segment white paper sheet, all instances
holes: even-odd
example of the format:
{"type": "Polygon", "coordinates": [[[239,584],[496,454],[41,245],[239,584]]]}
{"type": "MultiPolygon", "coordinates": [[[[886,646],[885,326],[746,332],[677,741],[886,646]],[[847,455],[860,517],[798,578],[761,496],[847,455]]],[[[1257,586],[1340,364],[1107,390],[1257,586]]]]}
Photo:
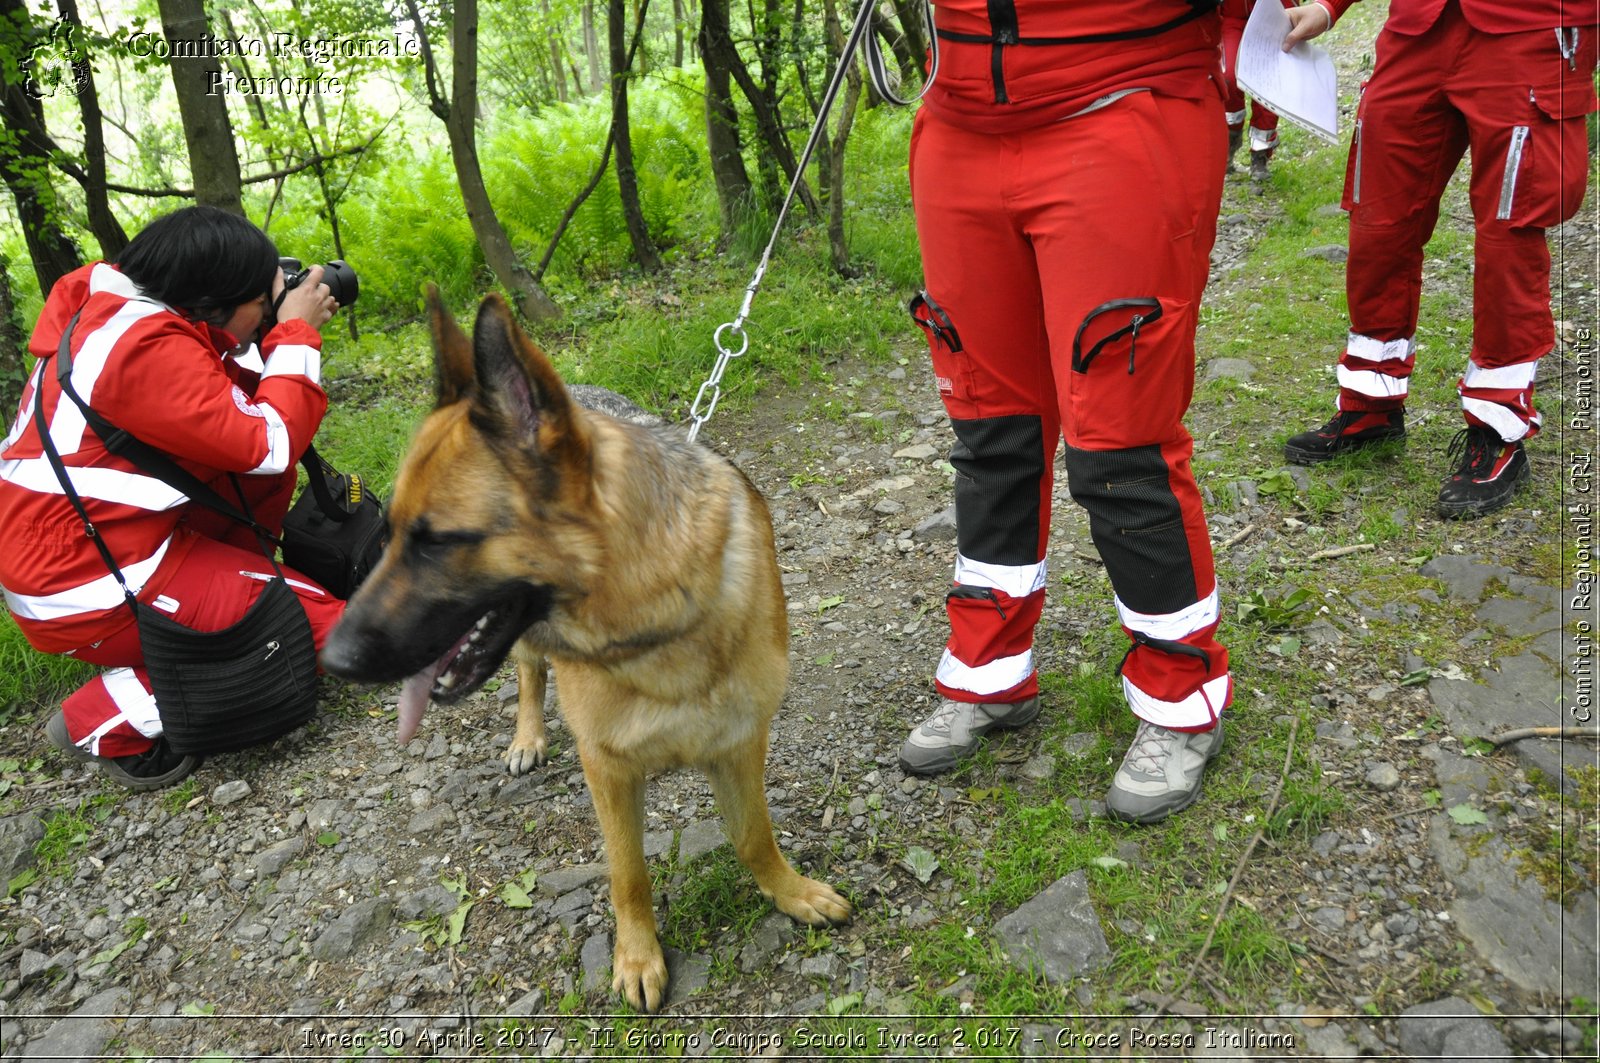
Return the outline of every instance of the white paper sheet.
{"type": "Polygon", "coordinates": [[[1337,82],[1333,62],[1326,51],[1309,43],[1302,43],[1286,54],[1281,47],[1292,27],[1288,15],[1278,0],[1259,0],[1246,25],[1238,52],[1236,78],[1238,84],[1281,116],[1333,142],[1338,139],[1338,111],[1337,82]]]}

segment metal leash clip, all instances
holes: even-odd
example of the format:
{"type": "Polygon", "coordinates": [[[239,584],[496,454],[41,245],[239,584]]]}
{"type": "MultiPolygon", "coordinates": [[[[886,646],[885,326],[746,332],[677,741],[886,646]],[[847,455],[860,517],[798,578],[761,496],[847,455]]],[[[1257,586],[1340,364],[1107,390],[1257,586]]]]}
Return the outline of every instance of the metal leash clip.
{"type": "Polygon", "coordinates": [[[931,4],[924,0],[924,17],[931,46],[930,72],[921,93],[908,99],[900,97],[889,83],[888,71],[875,37],[870,32],[871,18],[877,0],[863,0],[841,52],[840,59],[819,104],[817,117],[798,161],[769,239],[745,293],[741,307],[736,317],[716,328],[713,339],[718,355],[710,374],[700,387],[690,410],[691,423],[687,436],[690,443],[695,441],[701,428],[710,418],[721,396],[720,382],[730,361],[745,354],[749,346],[749,337],[744,328],[756,293],[762,282],[778,236],[804,174],[825,128],[826,120],[859,47],[863,48],[874,84],[885,99],[894,104],[907,104],[919,99],[932,83],[938,69],[939,55],[931,4]],[[730,332],[740,337],[737,350],[730,348],[723,337],[730,332]]]}

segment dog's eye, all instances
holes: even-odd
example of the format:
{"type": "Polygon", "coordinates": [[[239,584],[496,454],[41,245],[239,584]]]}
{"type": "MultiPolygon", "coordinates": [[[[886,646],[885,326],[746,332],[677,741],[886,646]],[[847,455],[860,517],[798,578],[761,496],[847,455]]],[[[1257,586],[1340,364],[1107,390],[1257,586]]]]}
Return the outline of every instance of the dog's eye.
{"type": "Polygon", "coordinates": [[[431,555],[454,546],[472,545],[482,542],[486,537],[483,532],[474,530],[460,530],[436,529],[425,520],[419,520],[410,530],[408,542],[417,549],[431,555]]]}

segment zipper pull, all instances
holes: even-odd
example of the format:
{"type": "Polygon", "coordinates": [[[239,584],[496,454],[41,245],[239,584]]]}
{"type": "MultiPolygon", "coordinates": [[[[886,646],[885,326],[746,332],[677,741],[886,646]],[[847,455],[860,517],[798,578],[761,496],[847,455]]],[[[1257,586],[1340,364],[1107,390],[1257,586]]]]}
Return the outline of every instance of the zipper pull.
{"type": "Polygon", "coordinates": [[[1569,70],[1576,72],[1576,62],[1581,29],[1574,27],[1570,29],[1559,27],[1555,31],[1558,41],[1558,47],[1562,57],[1569,61],[1569,70]]]}
{"type": "Polygon", "coordinates": [[[947,594],[947,598],[976,599],[987,601],[995,607],[1002,620],[1007,619],[1007,613],[992,588],[973,586],[958,586],[953,587],[947,594]]]}
{"type": "Polygon", "coordinates": [[[1135,371],[1135,359],[1136,345],[1139,328],[1145,320],[1144,315],[1135,314],[1131,320],[1130,348],[1127,375],[1133,375],[1135,371]]]}

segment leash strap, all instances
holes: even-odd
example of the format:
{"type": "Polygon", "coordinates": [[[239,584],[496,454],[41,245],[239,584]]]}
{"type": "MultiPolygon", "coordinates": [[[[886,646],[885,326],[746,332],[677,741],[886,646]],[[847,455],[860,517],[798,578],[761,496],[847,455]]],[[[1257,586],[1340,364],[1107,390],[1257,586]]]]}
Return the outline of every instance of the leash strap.
{"type": "Polygon", "coordinates": [[[730,362],[746,353],[750,339],[744,328],[756,294],[762,284],[777,239],[804,174],[825,129],[828,116],[843,85],[858,48],[863,48],[874,87],[885,100],[896,105],[907,105],[921,98],[932,84],[939,68],[939,44],[930,0],[922,2],[930,44],[930,73],[918,95],[903,99],[889,83],[889,72],[875,34],[870,33],[876,0],[863,0],[818,108],[818,112],[781,205],[771,233],[734,319],[717,326],[712,339],[718,355],[710,375],[700,386],[690,410],[689,442],[695,441],[701,428],[711,417],[721,397],[720,383],[730,362]]]}
{"type": "MultiPolygon", "coordinates": [[[[890,68],[883,58],[881,42],[876,34],[869,32],[864,37],[864,53],[869,73],[876,91],[887,102],[896,106],[907,106],[920,100],[928,91],[936,79],[940,61],[940,36],[935,24],[931,0],[924,0],[922,7],[924,25],[929,43],[929,73],[920,91],[915,96],[901,97],[897,91],[897,86],[891,84],[890,68]]],[[[863,8],[869,8],[873,6],[869,1],[863,8]]]]}

